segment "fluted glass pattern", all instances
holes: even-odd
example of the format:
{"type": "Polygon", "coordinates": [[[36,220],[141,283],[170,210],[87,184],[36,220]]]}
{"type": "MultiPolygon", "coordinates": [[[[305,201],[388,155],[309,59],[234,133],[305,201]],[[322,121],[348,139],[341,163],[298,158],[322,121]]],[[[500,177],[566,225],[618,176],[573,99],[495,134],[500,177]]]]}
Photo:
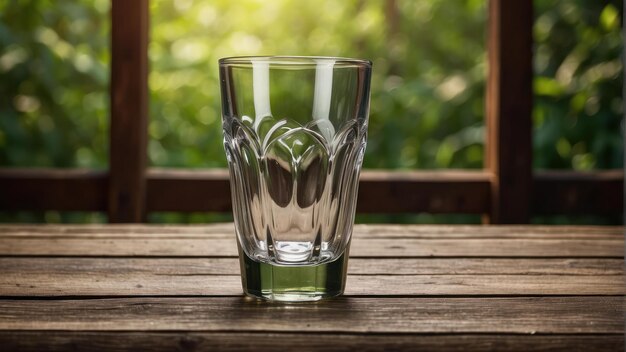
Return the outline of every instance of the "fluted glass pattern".
{"type": "Polygon", "coordinates": [[[244,57],[219,60],[222,93],[224,144],[229,165],[235,226],[240,248],[248,258],[258,262],[279,265],[307,266],[331,262],[344,254],[349,246],[354,218],[359,174],[366,142],[371,64],[366,61],[349,59],[312,57],[244,57]]]}

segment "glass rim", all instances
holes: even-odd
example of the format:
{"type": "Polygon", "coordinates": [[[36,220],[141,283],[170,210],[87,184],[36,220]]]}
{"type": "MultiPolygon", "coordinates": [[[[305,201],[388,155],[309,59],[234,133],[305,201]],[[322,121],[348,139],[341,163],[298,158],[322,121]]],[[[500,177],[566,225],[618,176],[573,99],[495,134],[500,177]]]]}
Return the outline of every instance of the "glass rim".
{"type": "Polygon", "coordinates": [[[344,67],[360,67],[371,68],[372,62],[369,60],[341,57],[323,56],[233,56],[231,57],[225,57],[218,60],[219,65],[222,67],[228,66],[229,67],[252,67],[254,63],[266,63],[273,67],[305,68],[314,67],[321,61],[332,61],[335,66],[344,67]]]}

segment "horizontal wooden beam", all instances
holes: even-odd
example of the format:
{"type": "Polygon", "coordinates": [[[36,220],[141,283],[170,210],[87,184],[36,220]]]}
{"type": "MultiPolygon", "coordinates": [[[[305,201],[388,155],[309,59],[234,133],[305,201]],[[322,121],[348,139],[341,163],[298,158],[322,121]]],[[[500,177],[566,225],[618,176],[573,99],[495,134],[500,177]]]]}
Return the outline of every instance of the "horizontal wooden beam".
{"type": "Polygon", "coordinates": [[[610,214],[621,215],[624,208],[624,172],[620,170],[608,170],[604,171],[577,172],[567,171],[546,171],[536,172],[534,178],[534,193],[532,210],[534,214],[610,214]]]}
{"type": "MultiPolygon", "coordinates": [[[[403,213],[420,212],[443,213],[469,213],[480,214],[488,211],[489,203],[489,175],[481,171],[438,171],[434,172],[368,171],[361,173],[357,211],[361,213],[403,213]]],[[[231,206],[228,170],[209,170],[203,171],[183,170],[151,169],[148,173],[147,211],[229,211],[231,206]]]]}
{"type": "Polygon", "coordinates": [[[491,178],[489,174],[481,170],[479,171],[413,171],[409,172],[395,171],[367,171],[362,173],[360,181],[357,211],[361,213],[409,213],[414,212],[482,214],[489,211],[491,178]]]}
{"type": "Polygon", "coordinates": [[[0,210],[49,210],[72,211],[105,211],[107,207],[107,192],[108,172],[100,171],[85,169],[42,169],[36,168],[18,169],[2,168],[0,172],[0,210]]]}
{"type": "Polygon", "coordinates": [[[149,169],[147,175],[147,212],[164,211],[181,211],[185,212],[202,211],[227,212],[231,210],[231,200],[228,169],[199,170],[185,169],[149,169]]]}
{"type": "MultiPolygon", "coordinates": [[[[483,171],[380,171],[366,170],[361,175],[358,211],[362,213],[412,213],[416,212],[481,214],[489,211],[489,188],[491,176],[483,171]]],[[[0,169],[0,210],[107,211],[107,172],[81,169],[0,169]]],[[[561,171],[541,171],[535,173],[533,185],[534,191],[533,214],[621,214],[623,207],[623,172],[619,170],[585,172],[561,171]]],[[[213,212],[228,212],[231,208],[229,177],[226,169],[201,170],[183,169],[149,169],[147,176],[147,197],[146,206],[148,211],[213,212]]]]}

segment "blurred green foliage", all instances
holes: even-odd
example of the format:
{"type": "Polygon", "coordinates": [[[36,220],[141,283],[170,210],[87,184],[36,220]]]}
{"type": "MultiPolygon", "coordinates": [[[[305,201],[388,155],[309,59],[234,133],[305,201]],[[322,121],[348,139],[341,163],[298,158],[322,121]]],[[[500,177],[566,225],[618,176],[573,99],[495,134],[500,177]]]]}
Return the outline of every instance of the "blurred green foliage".
{"type": "MultiPolygon", "coordinates": [[[[402,169],[479,168],[483,166],[484,119],[486,0],[399,0],[395,1],[373,0],[272,0],[151,0],[150,95],[149,157],[151,165],[167,167],[222,167],[226,164],[222,144],[217,58],[238,55],[319,55],[367,58],[374,62],[369,138],[364,167],[402,169]]],[[[0,166],[106,167],[108,134],[109,0],[6,0],[0,3],[0,166]]],[[[536,0],[535,4],[534,161],[536,168],[587,170],[623,166],[622,113],[622,1],[613,0],[536,0]]],[[[153,221],[203,221],[201,214],[152,216],[153,221]]],[[[406,221],[438,221],[439,217],[418,215],[406,221]]]]}
{"type": "Polygon", "coordinates": [[[241,0],[235,5],[229,0],[202,1],[161,0],[152,2],[152,39],[150,47],[152,70],[150,78],[152,119],[150,129],[151,140],[149,148],[152,164],[162,166],[225,166],[221,142],[219,84],[216,62],[221,57],[239,55],[316,55],[367,58],[373,61],[374,67],[368,149],[365,158],[365,168],[482,168],[483,106],[485,71],[485,50],[484,39],[486,12],[484,1],[399,1],[394,9],[387,9],[384,1],[345,0],[297,1],[281,0],[273,1],[241,0]]]}
{"type": "Polygon", "coordinates": [[[543,0],[535,2],[536,19],[534,27],[535,50],[534,63],[535,68],[534,89],[535,95],[534,116],[534,163],[536,168],[553,169],[573,169],[582,170],[616,168],[623,167],[623,125],[622,121],[623,107],[623,73],[622,60],[623,40],[621,29],[623,17],[622,1],[566,0],[543,0]]]}
{"type": "Polygon", "coordinates": [[[19,166],[66,167],[79,166],[104,168],[107,164],[108,124],[109,37],[110,25],[108,18],[109,0],[91,0],[29,1],[5,0],[0,3],[0,166],[19,166]]]}

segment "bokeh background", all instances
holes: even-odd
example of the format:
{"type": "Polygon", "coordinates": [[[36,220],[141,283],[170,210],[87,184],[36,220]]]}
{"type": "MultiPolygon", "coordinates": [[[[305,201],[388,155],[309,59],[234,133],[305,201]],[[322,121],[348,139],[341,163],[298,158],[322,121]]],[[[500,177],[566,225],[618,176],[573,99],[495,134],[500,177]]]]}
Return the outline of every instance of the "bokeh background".
{"type": "MultiPolygon", "coordinates": [[[[149,160],[154,167],[210,168],[227,166],[222,145],[217,59],[235,55],[317,55],[368,58],[374,62],[369,142],[364,162],[366,168],[407,169],[483,168],[487,1],[483,0],[343,0],[272,0],[151,0],[149,160]]],[[[7,0],[0,2],[0,167],[75,167],[106,168],[108,150],[109,0],[7,0]]],[[[534,53],[533,155],[535,168],[585,170],[623,168],[623,129],[622,2],[617,0],[535,0],[534,53]]],[[[103,214],[44,212],[0,213],[0,221],[95,222],[107,221],[103,214]]],[[[359,217],[358,221],[425,222],[479,222],[479,217],[418,214],[408,215],[359,217]]],[[[196,222],[229,220],[229,215],[203,214],[151,214],[150,222],[196,222]]],[[[532,219],[536,222],[561,223],[614,223],[620,219],[563,216],[532,219]]]]}

